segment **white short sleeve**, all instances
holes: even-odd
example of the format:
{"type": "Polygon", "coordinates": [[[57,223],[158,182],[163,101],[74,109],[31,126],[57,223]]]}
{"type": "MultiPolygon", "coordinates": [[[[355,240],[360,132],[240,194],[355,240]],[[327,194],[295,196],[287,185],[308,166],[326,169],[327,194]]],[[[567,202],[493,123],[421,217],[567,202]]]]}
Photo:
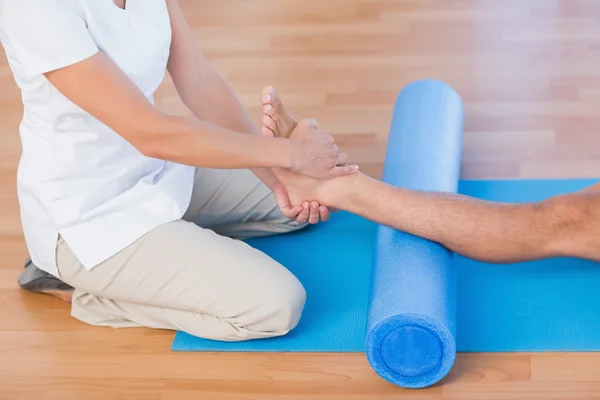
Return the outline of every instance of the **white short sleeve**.
{"type": "Polygon", "coordinates": [[[99,51],[88,30],[84,14],[81,6],[77,0],[0,0],[0,24],[7,42],[24,72],[31,75],[40,74],[59,69],[81,61],[95,54],[99,51]]]}

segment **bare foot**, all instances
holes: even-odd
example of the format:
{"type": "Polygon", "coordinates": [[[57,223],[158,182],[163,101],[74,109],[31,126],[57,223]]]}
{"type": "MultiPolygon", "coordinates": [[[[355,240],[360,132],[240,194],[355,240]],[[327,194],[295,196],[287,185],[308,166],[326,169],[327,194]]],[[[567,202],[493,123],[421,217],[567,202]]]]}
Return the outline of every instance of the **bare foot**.
{"type": "Polygon", "coordinates": [[[271,85],[263,89],[262,93],[263,113],[264,111],[263,122],[263,126],[261,130],[264,135],[273,135],[277,137],[288,138],[296,127],[298,123],[290,112],[284,108],[283,104],[275,90],[271,85]]]}
{"type": "MultiPolygon", "coordinates": [[[[305,208],[309,202],[311,209],[318,210],[321,215],[328,212],[326,206],[335,207],[331,202],[332,197],[328,195],[337,179],[327,180],[318,180],[286,169],[274,168],[274,172],[277,177],[285,186],[293,206],[302,204],[305,208]],[[305,201],[310,198],[312,201],[305,201]]],[[[278,95],[273,87],[269,86],[263,89],[262,93],[263,113],[263,126],[260,131],[265,135],[287,138],[291,137],[298,123],[293,116],[284,106],[278,95]]]]}
{"type": "Polygon", "coordinates": [[[66,302],[71,303],[73,295],[73,291],[52,290],[47,290],[49,291],[43,291],[39,293],[41,293],[50,295],[58,298],[66,302]]]}

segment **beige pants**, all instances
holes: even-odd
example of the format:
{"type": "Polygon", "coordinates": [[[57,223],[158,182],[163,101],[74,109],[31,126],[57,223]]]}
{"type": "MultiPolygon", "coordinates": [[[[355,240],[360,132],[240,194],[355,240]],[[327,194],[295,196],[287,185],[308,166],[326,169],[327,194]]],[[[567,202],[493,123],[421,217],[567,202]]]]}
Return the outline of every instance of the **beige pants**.
{"type": "Polygon", "coordinates": [[[301,224],[283,217],[269,189],[248,170],[222,170],[198,169],[190,207],[183,219],[156,228],[116,255],[91,270],[86,270],[64,241],[60,238],[57,247],[57,263],[61,279],[75,288],[72,304],[72,316],[91,325],[117,327],[132,327],[143,326],[160,329],[181,330],[196,336],[218,340],[233,341],[284,335],[297,325],[305,303],[305,291],[301,284],[288,270],[265,254],[233,238],[247,238],[288,232],[301,228],[301,224]]]}

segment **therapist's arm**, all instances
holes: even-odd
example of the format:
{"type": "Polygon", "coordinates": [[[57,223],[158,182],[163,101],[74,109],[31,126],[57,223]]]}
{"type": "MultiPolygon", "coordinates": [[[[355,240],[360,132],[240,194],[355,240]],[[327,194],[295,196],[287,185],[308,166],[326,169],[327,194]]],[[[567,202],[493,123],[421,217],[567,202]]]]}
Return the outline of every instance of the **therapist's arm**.
{"type": "MultiPolygon", "coordinates": [[[[179,95],[183,102],[193,114],[201,120],[210,123],[235,131],[256,135],[260,134],[247,111],[243,106],[229,84],[213,67],[198,47],[192,30],[188,24],[177,0],[167,1],[172,29],[172,39],[168,70],[179,95]]],[[[254,174],[268,187],[272,190],[279,206],[286,217],[294,218],[298,221],[315,223],[320,220],[326,221],[329,217],[329,210],[323,206],[319,207],[315,201],[312,208],[292,208],[286,190],[276,177],[271,168],[251,168],[254,174]]],[[[306,204],[312,199],[306,199],[306,204]]]]}
{"type": "MultiPolygon", "coordinates": [[[[169,0],[167,3],[170,17],[172,32],[171,50],[168,65],[168,70],[177,91],[184,104],[201,120],[235,131],[253,134],[259,134],[250,117],[230,86],[212,66],[198,47],[193,33],[186,20],[177,0],[169,0]]],[[[256,168],[252,170],[267,184],[276,179],[269,168],[256,168]]]]}
{"type": "Polygon", "coordinates": [[[348,174],[355,172],[351,167],[337,166],[339,155],[331,137],[320,132],[308,123],[299,124],[297,133],[301,135],[300,140],[291,141],[278,138],[268,138],[227,129],[198,119],[168,115],[154,107],[133,82],[101,51],[85,60],[44,74],[52,85],[75,104],[114,130],[146,156],[199,167],[234,169],[265,167],[278,167],[290,168],[304,174],[322,178],[348,174]]]}

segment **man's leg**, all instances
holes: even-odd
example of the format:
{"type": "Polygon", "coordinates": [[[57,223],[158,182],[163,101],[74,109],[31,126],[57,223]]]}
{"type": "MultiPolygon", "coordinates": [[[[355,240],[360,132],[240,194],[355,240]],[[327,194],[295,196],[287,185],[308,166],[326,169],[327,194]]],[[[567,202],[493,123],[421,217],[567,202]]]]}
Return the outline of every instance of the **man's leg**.
{"type": "MultiPolygon", "coordinates": [[[[309,198],[328,206],[346,210],[380,223],[442,244],[455,252],[479,260],[502,263],[524,261],[557,256],[575,256],[600,261],[600,184],[590,188],[581,193],[559,196],[538,203],[526,204],[500,204],[454,194],[416,191],[393,187],[360,173],[330,180],[316,180],[284,169],[273,170],[288,190],[294,206],[299,199],[309,198]]],[[[278,97],[273,92],[263,94],[265,117],[264,134],[274,134],[280,137],[289,137],[294,125],[278,97]],[[277,121],[287,121],[283,125],[277,121]]]]}
{"type": "Polygon", "coordinates": [[[570,256],[600,261],[600,187],[589,193],[578,193],[559,196],[541,202],[522,204],[494,203],[456,194],[414,191],[393,187],[363,175],[357,175],[351,179],[338,181],[326,189],[328,193],[322,200],[324,204],[332,204],[382,224],[441,243],[453,251],[477,260],[500,263],[527,261],[552,257],[570,256]]]}
{"type": "Polygon", "coordinates": [[[116,255],[91,270],[86,270],[64,241],[60,240],[57,247],[57,261],[61,279],[76,288],[72,304],[72,315],[82,321],[96,326],[125,327],[143,326],[160,329],[181,330],[196,336],[218,340],[233,341],[284,335],[296,326],[303,310],[305,295],[302,285],[289,271],[266,255],[240,241],[221,236],[208,229],[203,229],[190,222],[180,220],[156,228],[116,255]]]}

